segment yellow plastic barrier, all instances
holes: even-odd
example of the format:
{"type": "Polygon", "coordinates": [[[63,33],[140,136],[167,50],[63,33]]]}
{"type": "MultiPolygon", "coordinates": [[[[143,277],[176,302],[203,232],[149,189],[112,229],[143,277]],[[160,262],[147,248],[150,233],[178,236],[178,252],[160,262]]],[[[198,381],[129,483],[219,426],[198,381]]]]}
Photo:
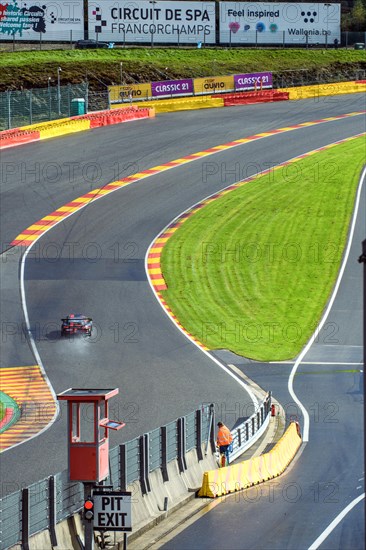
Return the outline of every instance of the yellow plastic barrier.
{"type": "Polygon", "coordinates": [[[317,85],[286,88],[279,89],[281,90],[279,91],[288,92],[290,100],[295,100],[313,98],[317,98],[323,96],[329,96],[353,93],[366,92],[366,83],[357,83],[353,81],[351,82],[337,83],[321,84],[317,85]]]}
{"type": "Polygon", "coordinates": [[[254,485],[268,480],[278,476],[283,472],[295,456],[302,442],[301,436],[298,432],[298,423],[292,422],[282,437],[270,452],[228,467],[209,471],[204,473],[202,487],[197,496],[204,497],[209,497],[213,498],[247,488],[254,485]]]}
{"type": "MultiPolygon", "coordinates": [[[[215,98],[209,97],[199,97],[193,97],[174,99],[161,100],[142,102],[138,102],[138,107],[154,107],[156,112],[157,113],[172,112],[176,111],[202,109],[205,108],[224,107],[224,100],[219,97],[215,98]]],[[[124,107],[125,104],[114,104],[110,106],[114,109],[124,107]]]]}

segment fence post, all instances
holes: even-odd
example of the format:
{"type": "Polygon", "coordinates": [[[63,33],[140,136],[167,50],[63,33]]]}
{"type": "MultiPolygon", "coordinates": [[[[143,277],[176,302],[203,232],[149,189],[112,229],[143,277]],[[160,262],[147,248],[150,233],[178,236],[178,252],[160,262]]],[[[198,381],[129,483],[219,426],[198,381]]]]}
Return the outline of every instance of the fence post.
{"type": "Polygon", "coordinates": [[[8,129],[11,129],[11,92],[9,89],[7,92],[7,113],[8,125],[8,129]]]}
{"type": "Polygon", "coordinates": [[[49,527],[51,543],[53,547],[58,546],[56,532],[55,526],[56,528],[56,508],[55,477],[50,475],[49,482],[49,492],[48,496],[49,500],[49,527]]]}
{"type": "Polygon", "coordinates": [[[127,491],[127,454],[126,445],[122,444],[119,447],[119,467],[120,465],[119,481],[120,487],[122,491],[127,491]]]}
{"type": "Polygon", "coordinates": [[[180,473],[184,472],[187,468],[185,457],[186,444],[185,443],[186,438],[185,429],[185,419],[185,417],[178,418],[177,423],[178,450],[178,465],[180,473]]]}
{"type": "Polygon", "coordinates": [[[215,427],[216,422],[215,421],[215,411],[214,404],[210,404],[210,416],[212,420],[210,424],[210,431],[209,435],[211,446],[212,453],[215,453],[216,449],[215,427]]]}
{"type": "Polygon", "coordinates": [[[140,436],[139,439],[139,474],[141,489],[142,495],[147,494],[147,490],[145,476],[145,443],[144,436],[140,436]]]}
{"type": "Polygon", "coordinates": [[[49,120],[51,120],[51,115],[52,111],[51,104],[51,93],[50,80],[50,76],[48,79],[48,99],[49,107],[49,120]]]}
{"type": "Polygon", "coordinates": [[[145,476],[146,484],[148,492],[150,492],[151,488],[149,478],[149,466],[150,462],[149,443],[149,433],[145,433],[147,434],[144,434],[145,446],[145,476]]]}
{"type": "Polygon", "coordinates": [[[151,491],[149,480],[149,455],[148,434],[145,434],[139,437],[139,450],[140,480],[142,495],[146,494],[151,491]]]}
{"type": "Polygon", "coordinates": [[[85,108],[86,114],[87,114],[89,110],[88,107],[88,101],[89,93],[88,84],[88,80],[86,80],[86,84],[85,97],[85,108]]]}
{"type": "Polygon", "coordinates": [[[25,487],[22,491],[22,499],[21,522],[21,532],[22,550],[29,550],[29,525],[30,521],[29,514],[29,489],[25,487]]]}
{"type": "Polygon", "coordinates": [[[32,89],[30,89],[29,92],[29,123],[32,124],[32,89]]]}
{"type": "Polygon", "coordinates": [[[160,466],[163,479],[164,482],[169,481],[169,479],[167,467],[167,430],[166,426],[164,426],[160,428],[161,445],[161,466],[160,466]]]}
{"type": "Polygon", "coordinates": [[[196,449],[197,457],[198,461],[199,461],[203,460],[202,445],[202,413],[200,409],[196,410],[196,449]]]}
{"type": "Polygon", "coordinates": [[[71,86],[69,83],[67,88],[68,94],[68,115],[70,118],[71,114],[71,86]]]}

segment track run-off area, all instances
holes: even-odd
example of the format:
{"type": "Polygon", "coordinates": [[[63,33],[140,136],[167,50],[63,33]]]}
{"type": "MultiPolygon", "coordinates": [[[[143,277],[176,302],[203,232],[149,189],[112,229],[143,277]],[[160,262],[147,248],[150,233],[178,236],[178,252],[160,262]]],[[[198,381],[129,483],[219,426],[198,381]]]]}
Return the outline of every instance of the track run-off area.
{"type": "MultiPolygon", "coordinates": [[[[69,387],[120,387],[120,394],[113,405],[115,417],[125,421],[128,427],[112,439],[112,445],[130,439],[196,409],[201,403],[216,402],[217,414],[231,426],[252,400],[239,378],[225,372],[226,364],[234,363],[264,388],[272,391],[289,414],[301,414],[288,390],[288,380],[293,364],[270,365],[250,362],[223,353],[205,354],[176,329],[159,305],[149,285],[145,270],[145,255],[153,239],[182,211],[233,183],[310,151],[365,131],[365,96],[356,95],[174,114],[32,144],[2,152],[1,228],[2,232],[2,285],[3,347],[1,367],[35,365],[35,351],[56,394],[69,387]],[[92,316],[97,330],[91,339],[61,341],[59,334],[60,318],[74,310],[92,316]],[[70,211],[39,237],[27,253],[27,246],[10,246],[13,240],[39,221],[91,193],[83,208],[70,211]],[[113,183],[141,174],[141,179],[99,195],[103,200],[95,200],[95,189],[105,190],[113,183]],[[24,306],[28,315],[33,351],[25,337],[24,306]],[[20,265],[24,271],[23,308],[19,297],[20,265]],[[219,164],[215,175],[207,179],[207,161],[219,164]],[[189,157],[192,162],[177,162],[189,157]]],[[[222,540],[212,527],[218,521],[209,514],[182,533],[183,539],[166,548],[308,548],[343,509],[363,491],[363,473],[361,351],[361,269],[353,264],[347,289],[338,294],[343,301],[337,309],[338,343],[327,347],[321,337],[306,355],[294,383],[296,395],[310,414],[310,439],[302,454],[285,477],[265,485],[260,498],[249,490],[247,499],[238,497],[214,510],[225,510],[225,531],[220,525],[222,540]]],[[[5,494],[66,468],[66,415],[61,415],[42,434],[1,454],[2,488],[5,494]]],[[[363,504],[358,503],[326,540],[324,548],[362,548],[364,531],[362,527],[363,504]]],[[[360,211],[349,256],[356,262],[364,235],[365,199],[364,190],[360,200],[360,211]]]]}

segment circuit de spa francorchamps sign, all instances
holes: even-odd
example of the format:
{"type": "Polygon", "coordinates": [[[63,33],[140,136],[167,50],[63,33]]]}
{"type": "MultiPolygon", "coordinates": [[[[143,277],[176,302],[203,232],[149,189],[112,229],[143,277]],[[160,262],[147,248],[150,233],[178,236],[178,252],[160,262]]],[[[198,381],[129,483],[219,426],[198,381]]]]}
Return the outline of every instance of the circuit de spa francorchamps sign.
{"type": "Polygon", "coordinates": [[[215,44],[215,2],[186,2],[146,1],[140,0],[129,2],[105,0],[98,2],[89,2],[89,32],[90,38],[95,38],[97,34],[100,41],[148,43],[152,41],[159,43],[200,43],[215,44]]]}

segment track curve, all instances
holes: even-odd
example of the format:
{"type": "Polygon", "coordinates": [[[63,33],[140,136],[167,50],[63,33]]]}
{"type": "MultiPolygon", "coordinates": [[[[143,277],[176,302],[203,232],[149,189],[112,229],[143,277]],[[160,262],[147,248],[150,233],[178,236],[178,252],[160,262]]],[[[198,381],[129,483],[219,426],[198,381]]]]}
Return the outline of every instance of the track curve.
{"type": "MultiPolygon", "coordinates": [[[[130,438],[191,410],[203,401],[217,401],[222,416],[229,423],[233,403],[243,403],[242,390],[220,377],[210,361],[191,348],[154,303],[143,270],[143,256],[152,238],[178,213],[203,197],[237,180],[237,163],[241,177],[328,143],[365,130],[364,116],[297,130],[296,135],[286,134],[226,152],[214,159],[219,167],[218,174],[203,181],[204,162],[197,162],[133,185],[84,209],[75,218],[71,217],[42,238],[38,253],[26,265],[26,290],[31,326],[40,325],[37,346],[56,392],[75,385],[101,386],[110,383],[121,387],[121,396],[114,413],[129,423],[123,438],[130,438]],[[55,334],[60,316],[75,309],[90,312],[102,330],[94,343],[60,342],[55,334]]],[[[71,136],[41,144],[32,144],[22,148],[24,162],[41,172],[19,179],[22,168],[13,150],[5,151],[2,161],[7,170],[2,195],[3,250],[16,234],[41,217],[96,185],[87,178],[71,178],[66,169],[72,162],[79,162],[78,170],[83,174],[80,157],[100,164],[97,186],[111,181],[123,172],[134,172],[222,143],[265,130],[364,109],[364,96],[350,96],[318,102],[306,101],[228,109],[222,111],[168,115],[149,121],[77,136],[71,136]],[[44,177],[42,166],[50,171],[52,163],[57,164],[54,180],[44,177]]],[[[34,440],[2,456],[2,468],[9,492],[17,488],[14,484],[29,483],[66,467],[66,453],[62,450],[55,456],[53,452],[65,438],[65,423],[62,417],[51,429],[34,440]]],[[[296,538],[294,534],[287,547],[292,548],[296,538]]],[[[325,464],[321,472],[324,480],[325,464]]],[[[300,521],[300,512],[294,515],[300,521]]]]}

